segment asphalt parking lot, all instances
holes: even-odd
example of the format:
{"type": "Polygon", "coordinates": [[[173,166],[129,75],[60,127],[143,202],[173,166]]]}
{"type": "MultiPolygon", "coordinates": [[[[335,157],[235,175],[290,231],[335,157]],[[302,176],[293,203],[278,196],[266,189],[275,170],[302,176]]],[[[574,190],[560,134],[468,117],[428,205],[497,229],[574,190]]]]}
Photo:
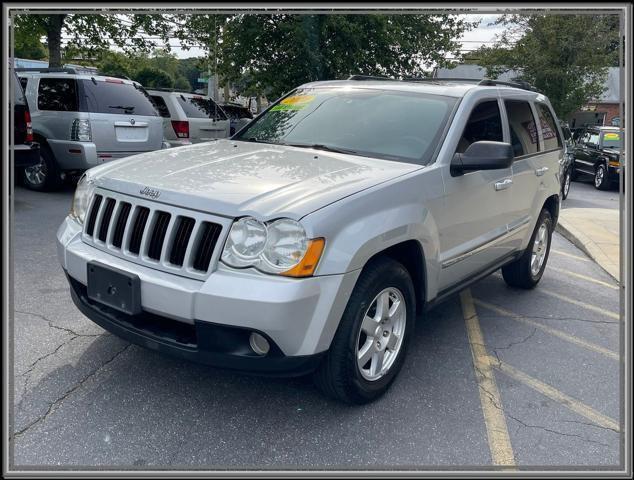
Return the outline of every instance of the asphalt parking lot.
{"type": "Polygon", "coordinates": [[[14,233],[14,383],[12,460],[14,468],[48,468],[55,467],[114,468],[383,469],[492,468],[493,464],[522,469],[620,468],[624,458],[620,429],[623,407],[619,378],[622,367],[618,285],[598,266],[564,238],[555,233],[546,276],[534,292],[509,289],[498,273],[486,278],[419,319],[416,336],[404,368],[391,390],[375,404],[352,408],[324,398],[307,378],[271,379],[245,376],[169,358],[127,343],[107,333],[84,317],[72,304],[64,276],[57,260],[54,238],[57,227],[70,208],[72,189],[52,194],[35,193],[16,187],[14,233]]]}

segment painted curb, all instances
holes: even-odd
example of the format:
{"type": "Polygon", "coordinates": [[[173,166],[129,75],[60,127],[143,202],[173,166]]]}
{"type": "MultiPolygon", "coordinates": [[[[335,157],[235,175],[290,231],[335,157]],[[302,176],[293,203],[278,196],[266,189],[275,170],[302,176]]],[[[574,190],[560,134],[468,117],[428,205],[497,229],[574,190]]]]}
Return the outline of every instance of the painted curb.
{"type": "Polygon", "coordinates": [[[612,263],[608,261],[605,255],[587,236],[580,232],[572,226],[568,224],[567,220],[560,217],[555,230],[567,239],[586,254],[616,281],[620,284],[618,264],[616,270],[612,267],[612,263]]]}

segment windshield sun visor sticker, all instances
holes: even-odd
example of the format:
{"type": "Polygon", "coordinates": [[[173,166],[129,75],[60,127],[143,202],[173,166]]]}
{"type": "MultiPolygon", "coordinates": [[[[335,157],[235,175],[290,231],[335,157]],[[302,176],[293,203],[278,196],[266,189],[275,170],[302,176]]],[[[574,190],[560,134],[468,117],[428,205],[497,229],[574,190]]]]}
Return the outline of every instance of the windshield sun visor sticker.
{"type": "Polygon", "coordinates": [[[304,108],[308,105],[314,100],[315,96],[313,95],[295,95],[284,99],[277,105],[272,108],[271,107],[271,111],[290,110],[300,110],[304,108]]]}

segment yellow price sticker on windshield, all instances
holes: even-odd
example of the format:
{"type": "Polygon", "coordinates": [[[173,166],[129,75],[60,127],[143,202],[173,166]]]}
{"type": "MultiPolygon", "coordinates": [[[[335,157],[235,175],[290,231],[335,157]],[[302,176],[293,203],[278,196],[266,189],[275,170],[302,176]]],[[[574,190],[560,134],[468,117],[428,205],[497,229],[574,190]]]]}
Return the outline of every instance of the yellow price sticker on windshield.
{"type": "Polygon", "coordinates": [[[291,96],[284,99],[277,105],[272,108],[271,107],[271,111],[288,110],[300,110],[304,108],[314,100],[315,96],[313,95],[294,95],[296,96],[291,96]]]}
{"type": "Polygon", "coordinates": [[[620,134],[618,133],[605,133],[604,136],[604,140],[612,140],[616,141],[620,140],[620,134]]]}

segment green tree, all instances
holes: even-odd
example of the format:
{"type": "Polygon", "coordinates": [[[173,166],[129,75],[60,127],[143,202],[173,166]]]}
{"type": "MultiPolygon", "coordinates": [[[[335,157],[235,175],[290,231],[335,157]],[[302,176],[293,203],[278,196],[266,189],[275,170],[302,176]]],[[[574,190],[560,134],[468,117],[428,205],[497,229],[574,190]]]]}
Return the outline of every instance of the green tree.
{"type": "Polygon", "coordinates": [[[128,77],[132,75],[135,69],[135,62],[131,61],[129,56],[120,52],[108,51],[101,55],[96,65],[100,73],[107,75],[128,77]]]}
{"type": "Polygon", "coordinates": [[[162,14],[85,14],[33,14],[25,13],[14,16],[14,26],[16,31],[39,32],[46,36],[48,49],[49,67],[60,67],[62,63],[62,33],[68,36],[68,41],[67,45],[83,51],[93,53],[106,50],[113,44],[127,51],[147,50],[157,45],[157,37],[166,45],[169,38],[172,24],[169,16],[162,14]]]}
{"type": "Polygon", "coordinates": [[[199,42],[206,45],[210,56],[212,69],[218,64],[218,73],[223,80],[239,86],[243,94],[264,94],[274,98],[302,83],[315,80],[343,78],[350,74],[385,75],[398,77],[425,76],[432,65],[447,65],[446,55],[450,53],[459,57],[460,44],[456,41],[472,24],[455,15],[406,15],[372,14],[354,15],[241,14],[232,16],[208,15],[187,17],[183,21],[180,35],[183,42],[199,42]]]}
{"type": "Polygon", "coordinates": [[[498,22],[508,28],[493,47],[483,47],[471,55],[481,65],[486,68],[488,76],[495,78],[504,72],[512,70],[519,72],[517,79],[526,81],[548,96],[559,117],[566,118],[590,100],[599,96],[603,92],[609,66],[618,66],[619,24],[617,15],[563,15],[505,15],[498,22]]]}
{"type": "Polygon", "coordinates": [[[154,67],[144,67],[133,74],[133,79],[137,81],[147,88],[174,88],[174,78],[169,73],[154,67]]]}
{"type": "Polygon", "coordinates": [[[179,75],[175,78],[174,83],[174,88],[180,90],[192,90],[192,87],[190,83],[187,78],[181,75],[179,75]]]}
{"type": "Polygon", "coordinates": [[[41,40],[41,38],[47,33],[38,25],[34,24],[32,25],[28,25],[21,28],[16,28],[13,30],[14,34],[14,49],[13,56],[19,58],[33,59],[38,60],[45,59],[47,56],[47,50],[41,40]]]}

